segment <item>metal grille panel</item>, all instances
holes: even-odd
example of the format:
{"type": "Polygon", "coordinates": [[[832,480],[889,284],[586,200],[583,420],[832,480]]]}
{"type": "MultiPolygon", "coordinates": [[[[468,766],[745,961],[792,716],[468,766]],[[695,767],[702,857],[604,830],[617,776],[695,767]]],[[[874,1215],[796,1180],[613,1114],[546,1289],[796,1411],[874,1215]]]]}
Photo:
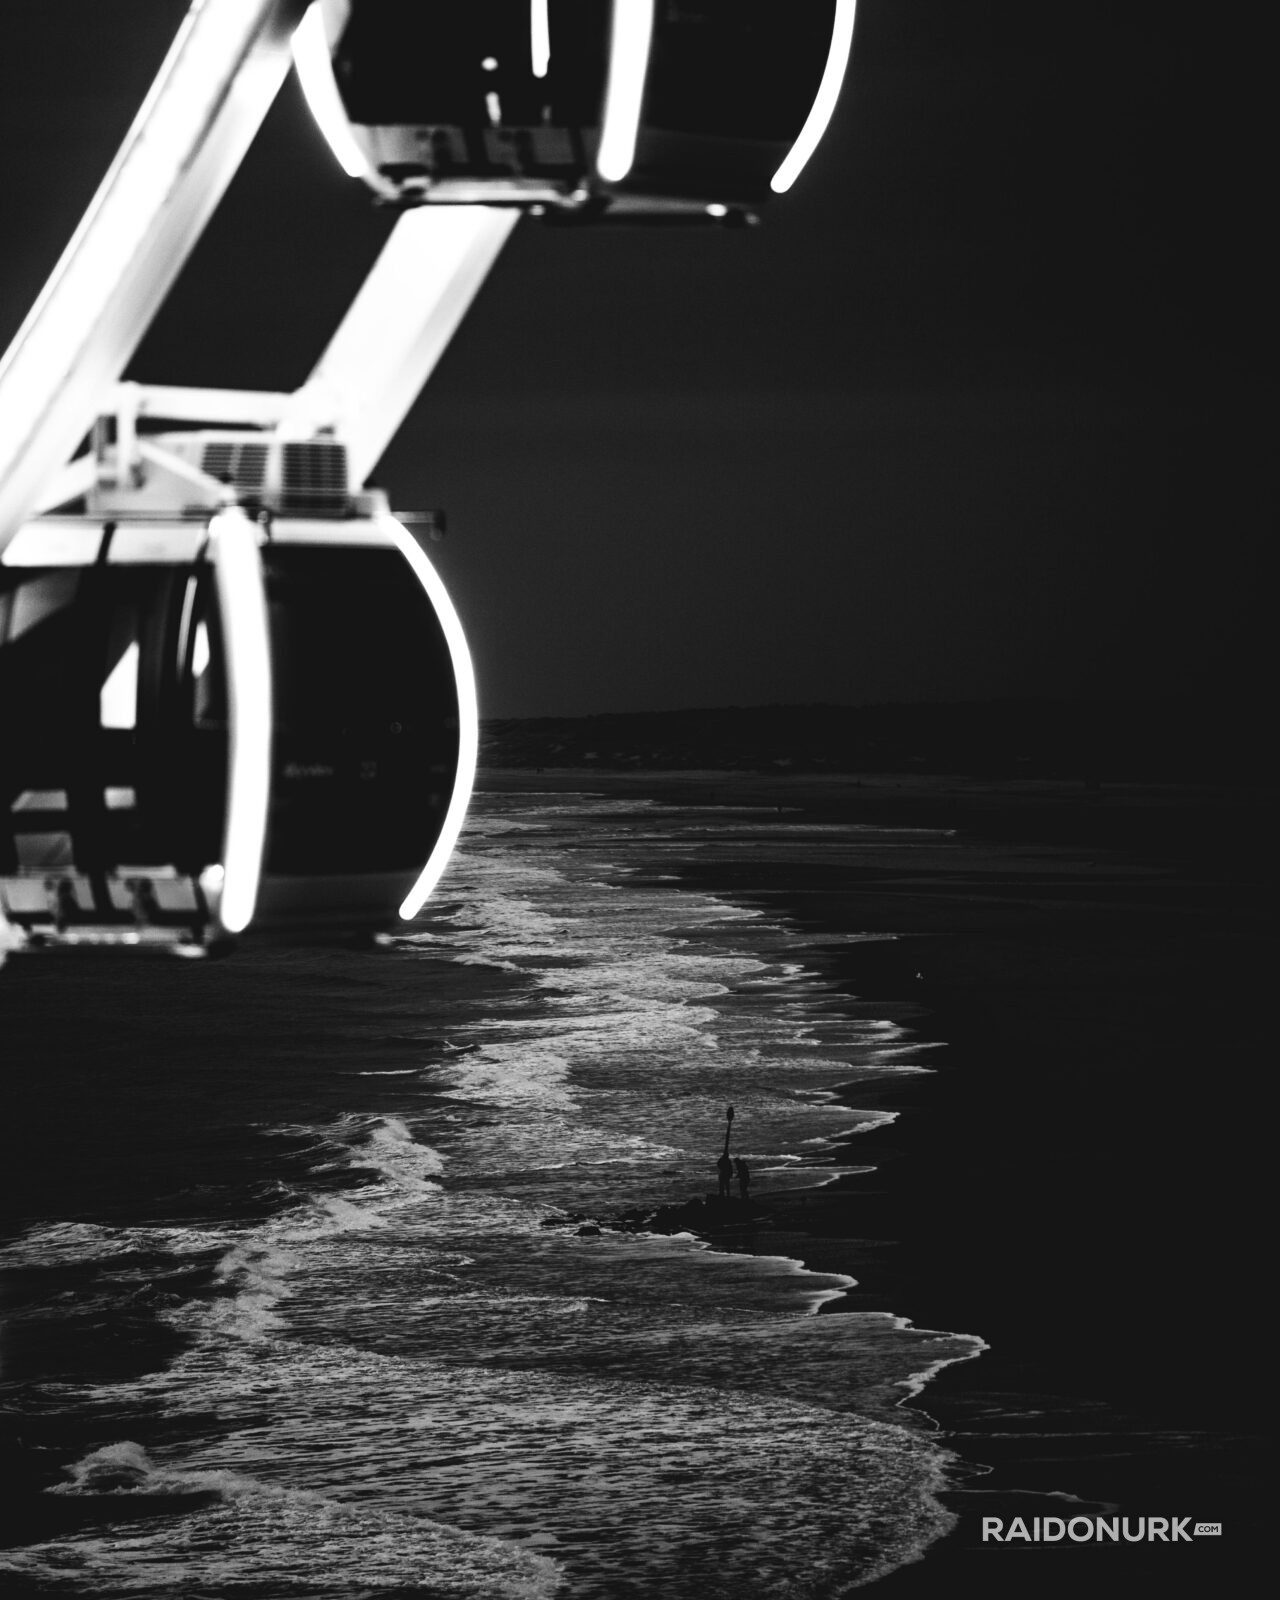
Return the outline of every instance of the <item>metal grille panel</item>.
{"type": "Polygon", "coordinates": [[[281,508],[289,511],[318,513],[345,512],[348,501],[347,453],[344,446],[336,442],[286,442],[282,449],[281,508]]]}

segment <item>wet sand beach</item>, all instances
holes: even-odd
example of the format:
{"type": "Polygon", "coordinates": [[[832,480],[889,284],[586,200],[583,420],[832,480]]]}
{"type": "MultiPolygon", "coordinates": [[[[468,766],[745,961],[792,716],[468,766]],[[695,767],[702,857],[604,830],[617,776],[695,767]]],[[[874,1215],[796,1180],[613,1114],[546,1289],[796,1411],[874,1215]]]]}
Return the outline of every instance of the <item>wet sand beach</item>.
{"type": "Polygon", "coordinates": [[[846,1158],[876,1169],[771,1207],[758,1248],[787,1250],[817,1269],[851,1273],[859,1287],[827,1310],[886,1309],[924,1326],[978,1333],[990,1349],[935,1376],[920,1403],[974,1469],[947,1497],[960,1525],[924,1558],[876,1586],[887,1595],[939,1594],[953,1581],[980,1581],[988,1593],[1065,1592],[1129,1581],[1133,1565],[1189,1565],[1224,1578],[1261,1535],[1267,1314],[1262,1178],[1272,1138],[1268,1119],[1269,911],[1260,885],[1269,801],[1255,789],[991,782],[976,779],[593,773],[486,773],[493,787],[582,787],[687,805],[772,807],[776,822],[750,860],[717,849],[713,822],[699,859],[679,865],[681,881],[832,933],[827,969],[855,994],[910,1006],[912,1028],[937,1041],[926,1074],[852,1088],[849,1104],[897,1116],[850,1141],[846,1158]],[[1223,1519],[1224,1539],[1193,1547],[1000,1549],[981,1545],[980,1518],[1094,1513],[1223,1519]],[[909,848],[823,844],[822,827],[862,822],[937,830],[909,848]],[[868,943],[835,942],[852,929],[896,936],[868,943]]]}

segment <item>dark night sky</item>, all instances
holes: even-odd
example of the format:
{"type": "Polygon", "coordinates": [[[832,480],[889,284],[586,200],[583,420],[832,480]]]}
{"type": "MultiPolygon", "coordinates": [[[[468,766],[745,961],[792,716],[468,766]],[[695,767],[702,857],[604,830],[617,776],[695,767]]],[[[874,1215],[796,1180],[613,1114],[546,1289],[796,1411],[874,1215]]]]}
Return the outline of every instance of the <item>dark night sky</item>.
{"type": "MultiPolygon", "coordinates": [[[[1270,509],[1269,340],[1261,256],[1268,189],[1240,69],[1263,47],[1228,10],[1124,3],[1039,7],[1020,0],[860,0],[852,73],[829,137],[794,191],[751,232],[554,231],[524,222],[377,474],[398,508],[447,507],[451,537],[434,551],[471,633],[487,713],[514,715],[778,702],[1245,694],[1256,685],[1269,613],[1260,566],[1270,509]]],[[[289,387],[303,380],[389,224],[330,162],[291,84],[130,374],[155,381],[289,387]]],[[[7,342],[106,166],[185,8],[180,0],[44,0],[7,9],[0,156],[0,338],[7,342]]]]}

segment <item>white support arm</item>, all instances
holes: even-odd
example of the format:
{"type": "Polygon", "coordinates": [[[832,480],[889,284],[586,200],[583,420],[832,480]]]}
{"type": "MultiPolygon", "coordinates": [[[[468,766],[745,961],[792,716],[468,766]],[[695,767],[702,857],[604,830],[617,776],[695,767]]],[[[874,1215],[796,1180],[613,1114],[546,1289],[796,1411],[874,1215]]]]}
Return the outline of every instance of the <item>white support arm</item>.
{"type": "Polygon", "coordinates": [[[289,40],[306,0],[195,0],[146,101],[72,240],[0,366],[0,549],[41,500],[42,493],[106,405],[111,386],[120,375],[235,172],[289,69],[289,40]]]}
{"type": "Polygon", "coordinates": [[[235,390],[140,384],[116,386],[112,404],[106,409],[113,410],[124,391],[131,387],[137,388],[136,413],[138,417],[237,427],[271,428],[277,424],[289,398],[288,392],[235,390]]]}
{"type": "Polygon", "coordinates": [[[305,385],[292,398],[279,423],[283,435],[305,436],[321,426],[334,426],[347,444],[352,482],[365,482],[448,345],[518,219],[518,211],[477,206],[441,206],[410,210],[399,219],[373,268],[305,385]]]}
{"type": "Polygon", "coordinates": [[[160,467],[180,481],[189,484],[193,491],[212,498],[216,505],[233,498],[233,494],[222,481],[192,465],[178,455],[152,443],[140,441],[138,445],[138,454],[141,459],[160,467]]]}
{"type": "MultiPolygon", "coordinates": [[[[43,484],[32,508],[33,514],[42,514],[88,494],[97,482],[97,459],[93,453],[87,453],[64,465],[43,484]]],[[[20,523],[13,533],[20,531],[20,523]]]]}

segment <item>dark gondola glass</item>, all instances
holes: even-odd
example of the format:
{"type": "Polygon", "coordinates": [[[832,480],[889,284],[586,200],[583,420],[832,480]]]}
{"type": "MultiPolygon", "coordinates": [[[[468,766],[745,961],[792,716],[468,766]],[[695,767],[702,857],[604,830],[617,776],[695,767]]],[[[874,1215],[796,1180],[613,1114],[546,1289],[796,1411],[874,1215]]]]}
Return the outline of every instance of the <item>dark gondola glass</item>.
{"type": "Polygon", "coordinates": [[[458,699],[446,639],[426,597],[395,550],[350,551],[279,545],[266,554],[266,583],[273,650],[275,753],[266,872],[285,875],[417,871],[431,852],[447,807],[458,762],[458,699]]]}
{"type": "MultiPolygon", "coordinates": [[[[484,203],[541,207],[553,219],[705,216],[757,206],[790,184],[787,162],[799,142],[816,142],[839,89],[851,37],[854,0],[793,0],[784,8],[749,6],[735,0],[486,0],[464,6],[421,0],[321,0],[333,76],[348,125],[332,141],[349,171],[362,173],[385,197],[402,203],[484,203]]],[[[314,53],[307,67],[305,38],[299,56],[305,87],[319,75],[314,53]]],[[[317,101],[333,84],[308,96],[325,126],[317,101]]]]}

